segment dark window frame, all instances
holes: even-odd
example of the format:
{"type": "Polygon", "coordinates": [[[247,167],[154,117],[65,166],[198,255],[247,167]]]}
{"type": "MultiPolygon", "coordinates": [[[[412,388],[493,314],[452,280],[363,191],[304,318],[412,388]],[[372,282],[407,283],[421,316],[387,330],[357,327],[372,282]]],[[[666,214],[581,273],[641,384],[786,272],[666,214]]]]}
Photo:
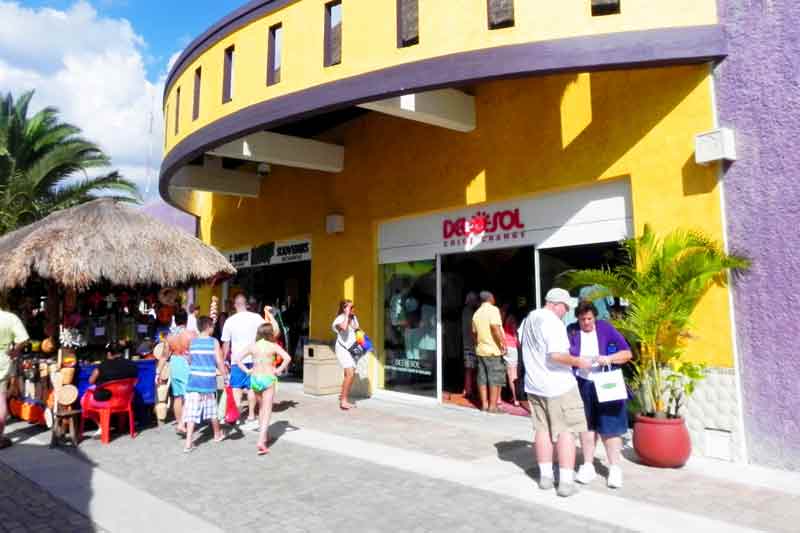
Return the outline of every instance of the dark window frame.
{"type": "Polygon", "coordinates": [[[198,119],[200,114],[200,101],[201,95],[202,73],[202,67],[198,67],[195,69],[194,82],[193,105],[192,114],[192,119],[193,121],[198,119]]]}
{"type": "Polygon", "coordinates": [[[166,102],[164,113],[164,147],[166,147],[169,141],[169,129],[170,123],[169,125],[170,113],[170,103],[166,102]]]}
{"type": "Polygon", "coordinates": [[[492,15],[493,3],[499,0],[487,0],[487,22],[489,30],[494,30],[515,27],[515,11],[514,0],[511,0],[511,18],[497,22],[492,22],[492,15]]]}
{"type": "Polygon", "coordinates": [[[397,0],[396,5],[397,29],[397,48],[404,48],[416,45],[418,45],[420,41],[419,32],[419,0],[397,0]],[[417,22],[416,20],[417,30],[415,36],[408,39],[405,38],[406,28],[404,22],[403,6],[408,2],[415,2],[416,8],[416,12],[417,22]]]}
{"type": "Polygon", "coordinates": [[[592,17],[606,16],[620,14],[621,12],[621,0],[591,0],[591,13],[592,17]]]}
{"type": "Polygon", "coordinates": [[[342,0],[334,0],[325,4],[325,16],[324,39],[324,66],[328,67],[341,64],[342,60],[342,43],[343,37],[342,33],[343,21],[343,4],[342,0]],[[333,36],[331,21],[332,10],[338,5],[342,11],[342,16],[339,25],[339,56],[337,61],[333,56],[333,36]]]}
{"type": "Polygon", "coordinates": [[[233,98],[233,83],[235,54],[235,45],[231,45],[224,50],[224,64],[223,81],[222,100],[223,104],[230,102],[233,98]]]}
{"type": "Polygon", "coordinates": [[[181,88],[179,85],[176,89],[175,112],[174,134],[177,135],[179,134],[180,118],[180,110],[181,92],[181,88]]]}
{"type": "Polygon", "coordinates": [[[276,70],[275,65],[277,57],[275,44],[276,42],[276,35],[278,31],[281,31],[281,36],[283,29],[282,23],[277,23],[269,28],[268,33],[268,46],[267,77],[266,81],[267,87],[281,82],[281,73],[280,69],[276,70]]]}

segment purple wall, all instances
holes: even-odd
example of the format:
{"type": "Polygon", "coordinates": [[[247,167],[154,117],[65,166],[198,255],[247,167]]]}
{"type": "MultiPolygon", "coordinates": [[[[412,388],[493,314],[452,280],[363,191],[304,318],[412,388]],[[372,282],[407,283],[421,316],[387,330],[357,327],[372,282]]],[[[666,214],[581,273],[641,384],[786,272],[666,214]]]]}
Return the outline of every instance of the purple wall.
{"type": "Polygon", "coordinates": [[[729,56],[715,70],[720,125],[734,128],[737,136],[738,160],[730,165],[724,176],[730,247],[732,251],[748,255],[753,261],[753,269],[735,283],[735,303],[743,387],[745,426],[750,460],[761,464],[800,471],[800,345],[795,316],[800,309],[800,148],[798,141],[800,129],[800,3],[796,0],[719,0],[719,13],[729,41],[729,56]]]}

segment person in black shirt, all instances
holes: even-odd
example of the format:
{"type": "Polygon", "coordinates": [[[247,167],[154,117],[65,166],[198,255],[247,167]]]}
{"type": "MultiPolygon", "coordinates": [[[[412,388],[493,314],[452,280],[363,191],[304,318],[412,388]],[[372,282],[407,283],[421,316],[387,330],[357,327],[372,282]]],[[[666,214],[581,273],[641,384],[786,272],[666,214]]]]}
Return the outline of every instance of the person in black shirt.
{"type": "MultiPolygon", "coordinates": [[[[134,378],[138,377],[138,365],[121,357],[122,355],[123,347],[117,344],[113,343],[107,346],[107,359],[95,368],[89,378],[89,383],[93,385],[99,385],[111,381],[129,378],[134,378]]],[[[104,390],[102,391],[98,390],[93,397],[100,401],[105,401],[110,398],[110,391],[104,390]]]]}

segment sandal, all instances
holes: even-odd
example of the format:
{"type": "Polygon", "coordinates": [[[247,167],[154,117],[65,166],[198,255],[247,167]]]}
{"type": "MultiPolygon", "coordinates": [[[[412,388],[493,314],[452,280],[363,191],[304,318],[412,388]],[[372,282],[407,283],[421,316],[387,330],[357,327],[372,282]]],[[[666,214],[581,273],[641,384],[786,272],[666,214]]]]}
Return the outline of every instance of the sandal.
{"type": "Polygon", "coordinates": [[[269,450],[267,446],[263,445],[257,445],[257,455],[262,456],[260,455],[265,455],[269,453],[269,450]]]}
{"type": "Polygon", "coordinates": [[[227,438],[227,434],[223,433],[219,438],[215,437],[214,439],[213,437],[213,442],[218,443],[219,443],[223,441],[227,438]]]}
{"type": "Polygon", "coordinates": [[[183,453],[185,454],[188,454],[195,451],[196,450],[196,446],[192,446],[188,448],[184,447],[183,449],[183,453]]]}

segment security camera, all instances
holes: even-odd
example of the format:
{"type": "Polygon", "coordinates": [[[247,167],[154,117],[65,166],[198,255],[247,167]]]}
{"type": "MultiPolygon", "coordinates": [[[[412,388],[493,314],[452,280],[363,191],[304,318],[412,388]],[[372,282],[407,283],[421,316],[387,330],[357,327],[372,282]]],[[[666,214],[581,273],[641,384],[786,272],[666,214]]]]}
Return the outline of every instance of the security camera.
{"type": "Polygon", "coordinates": [[[258,175],[263,176],[269,174],[271,170],[271,166],[267,163],[259,163],[257,167],[257,171],[258,175]]]}

